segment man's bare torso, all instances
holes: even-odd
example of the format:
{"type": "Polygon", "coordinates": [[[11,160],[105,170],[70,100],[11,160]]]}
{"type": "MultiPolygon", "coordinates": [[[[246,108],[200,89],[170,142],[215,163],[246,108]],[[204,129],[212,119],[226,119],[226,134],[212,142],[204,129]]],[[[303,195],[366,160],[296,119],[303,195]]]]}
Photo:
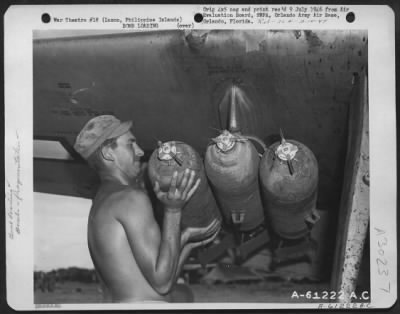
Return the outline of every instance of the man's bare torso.
{"type": "MultiPolygon", "coordinates": [[[[109,296],[113,302],[157,301],[166,301],[167,297],[158,294],[150,285],[143,275],[137,264],[123,226],[118,220],[115,214],[115,210],[140,210],[143,215],[143,209],[131,208],[122,208],[120,200],[124,198],[124,193],[145,193],[142,191],[133,189],[133,188],[116,183],[106,182],[100,188],[93,202],[88,221],[88,243],[91,256],[101,280],[107,288],[109,296]]],[[[152,210],[144,214],[153,216],[152,210]]]]}

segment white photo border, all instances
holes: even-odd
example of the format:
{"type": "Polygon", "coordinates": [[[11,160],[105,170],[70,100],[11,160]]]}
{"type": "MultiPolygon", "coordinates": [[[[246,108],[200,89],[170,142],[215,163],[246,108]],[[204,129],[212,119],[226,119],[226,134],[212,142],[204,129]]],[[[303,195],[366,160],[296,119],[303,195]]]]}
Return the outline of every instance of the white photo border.
{"type": "MultiPolygon", "coordinates": [[[[6,259],[7,301],[10,307],[17,310],[35,310],[33,296],[33,196],[33,111],[32,34],[34,30],[63,29],[120,30],[120,26],[112,23],[52,23],[44,24],[41,19],[42,14],[47,12],[53,16],[64,17],[72,16],[91,18],[94,14],[117,18],[126,16],[126,12],[134,7],[136,16],[157,17],[161,14],[166,17],[179,15],[196,29],[265,29],[266,25],[262,24],[242,25],[224,25],[218,24],[206,25],[193,23],[193,15],[203,10],[203,5],[17,5],[9,7],[4,17],[5,29],[4,37],[5,103],[5,177],[6,199],[6,259]],[[9,234],[15,229],[9,227],[7,216],[10,206],[7,200],[11,190],[18,190],[18,196],[14,194],[14,202],[19,202],[20,214],[18,221],[22,233],[9,234]],[[19,152],[19,162],[15,160],[15,151],[19,152]]],[[[395,92],[395,40],[394,13],[388,5],[347,5],[350,11],[355,13],[356,18],[353,23],[348,23],[344,17],[346,13],[341,14],[339,19],[321,23],[301,24],[297,22],[270,23],[268,29],[317,29],[334,30],[341,29],[368,30],[368,65],[370,136],[370,220],[371,308],[387,308],[392,306],[397,299],[396,191],[396,115],[395,92]],[[379,260],[382,256],[382,239],[378,238],[376,230],[384,230],[387,240],[384,255],[389,276],[384,274],[378,269],[379,260]],[[390,284],[390,293],[383,291],[390,284]]],[[[317,308],[318,304],[312,303],[194,303],[193,305],[177,304],[62,304],[47,308],[36,308],[42,310],[74,310],[155,309],[257,309],[278,308],[282,309],[317,308]]],[[[170,26],[166,25],[164,29],[175,29],[177,24],[172,22],[170,26]]],[[[342,7],[337,4],[329,7],[342,7]]]]}

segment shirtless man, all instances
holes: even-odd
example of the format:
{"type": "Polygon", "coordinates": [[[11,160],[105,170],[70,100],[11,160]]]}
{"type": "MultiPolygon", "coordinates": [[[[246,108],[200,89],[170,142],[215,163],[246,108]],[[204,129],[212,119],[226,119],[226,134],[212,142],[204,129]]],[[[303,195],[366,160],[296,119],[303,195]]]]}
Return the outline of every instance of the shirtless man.
{"type": "Polygon", "coordinates": [[[164,205],[164,216],[161,231],[155,220],[151,203],[146,193],[140,186],[138,179],[141,169],[140,159],[144,154],[130,130],[132,122],[121,122],[113,116],[107,115],[93,118],[84,127],[77,137],[74,149],[99,173],[101,185],[93,201],[88,222],[88,243],[91,257],[101,280],[107,291],[108,301],[121,302],[171,301],[171,292],[185,260],[193,248],[211,242],[216,236],[220,227],[216,219],[207,228],[188,228],[181,232],[180,226],[182,209],[198,187],[200,180],[194,181],[195,171],[186,171],[179,183],[176,171],[173,175],[168,192],[161,192],[158,182],[155,183],[154,190],[157,197],[164,205]],[[191,239],[200,235],[207,240],[192,243],[191,239]]]}

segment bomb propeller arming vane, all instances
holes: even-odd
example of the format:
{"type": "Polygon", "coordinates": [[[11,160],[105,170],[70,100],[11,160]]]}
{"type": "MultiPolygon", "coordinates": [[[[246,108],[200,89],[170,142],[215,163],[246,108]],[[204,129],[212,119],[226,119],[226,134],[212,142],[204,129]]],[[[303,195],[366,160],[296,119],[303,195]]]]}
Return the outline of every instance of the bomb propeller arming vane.
{"type": "Polygon", "coordinates": [[[276,150],[276,154],[281,160],[286,161],[289,169],[290,174],[293,175],[295,171],[293,165],[291,161],[295,156],[298,150],[297,146],[290,143],[285,140],[282,129],[280,129],[281,145],[278,146],[276,150]]]}
{"type": "Polygon", "coordinates": [[[179,158],[177,154],[177,150],[175,145],[171,144],[171,142],[163,143],[160,141],[158,141],[159,151],[158,150],[158,155],[160,160],[169,160],[174,159],[176,163],[180,166],[182,166],[183,165],[183,161],[179,158]]]}
{"type": "Polygon", "coordinates": [[[212,140],[217,146],[220,151],[226,153],[232,149],[235,146],[236,142],[244,142],[248,140],[247,138],[241,137],[226,130],[225,130],[217,137],[212,139],[212,140]]]}

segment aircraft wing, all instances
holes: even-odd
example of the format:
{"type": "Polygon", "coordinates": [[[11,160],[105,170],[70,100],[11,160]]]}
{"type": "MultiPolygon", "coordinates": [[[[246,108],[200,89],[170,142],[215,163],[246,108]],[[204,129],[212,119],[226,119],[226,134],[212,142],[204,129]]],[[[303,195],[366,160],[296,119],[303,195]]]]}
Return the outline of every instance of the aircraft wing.
{"type": "Polygon", "coordinates": [[[37,35],[33,42],[33,107],[35,153],[34,164],[34,191],[84,197],[91,197],[99,180],[73,149],[74,138],[89,119],[100,114],[115,114],[120,120],[133,120],[133,131],[147,156],[157,147],[157,141],[180,140],[189,144],[203,155],[211,138],[217,136],[219,130],[226,128],[227,109],[222,100],[227,88],[233,83],[239,85],[246,95],[245,105],[238,109],[243,133],[257,136],[270,145],[282,127],[287,138],[293,138],[305,144],[315,153],[320,166],[319,208],[337,207],[340,199],[347,139],[347,121],[353,75],[367,69],[367,31],[333,30],[316,31],[304,30],[213,30],[197,32],[166,31],[102,34],[81,33],[77,35],[46,38],[37,35]],[[64,155],[55,157],[47,153],[52,145],[57,145],[64,155]]]}

